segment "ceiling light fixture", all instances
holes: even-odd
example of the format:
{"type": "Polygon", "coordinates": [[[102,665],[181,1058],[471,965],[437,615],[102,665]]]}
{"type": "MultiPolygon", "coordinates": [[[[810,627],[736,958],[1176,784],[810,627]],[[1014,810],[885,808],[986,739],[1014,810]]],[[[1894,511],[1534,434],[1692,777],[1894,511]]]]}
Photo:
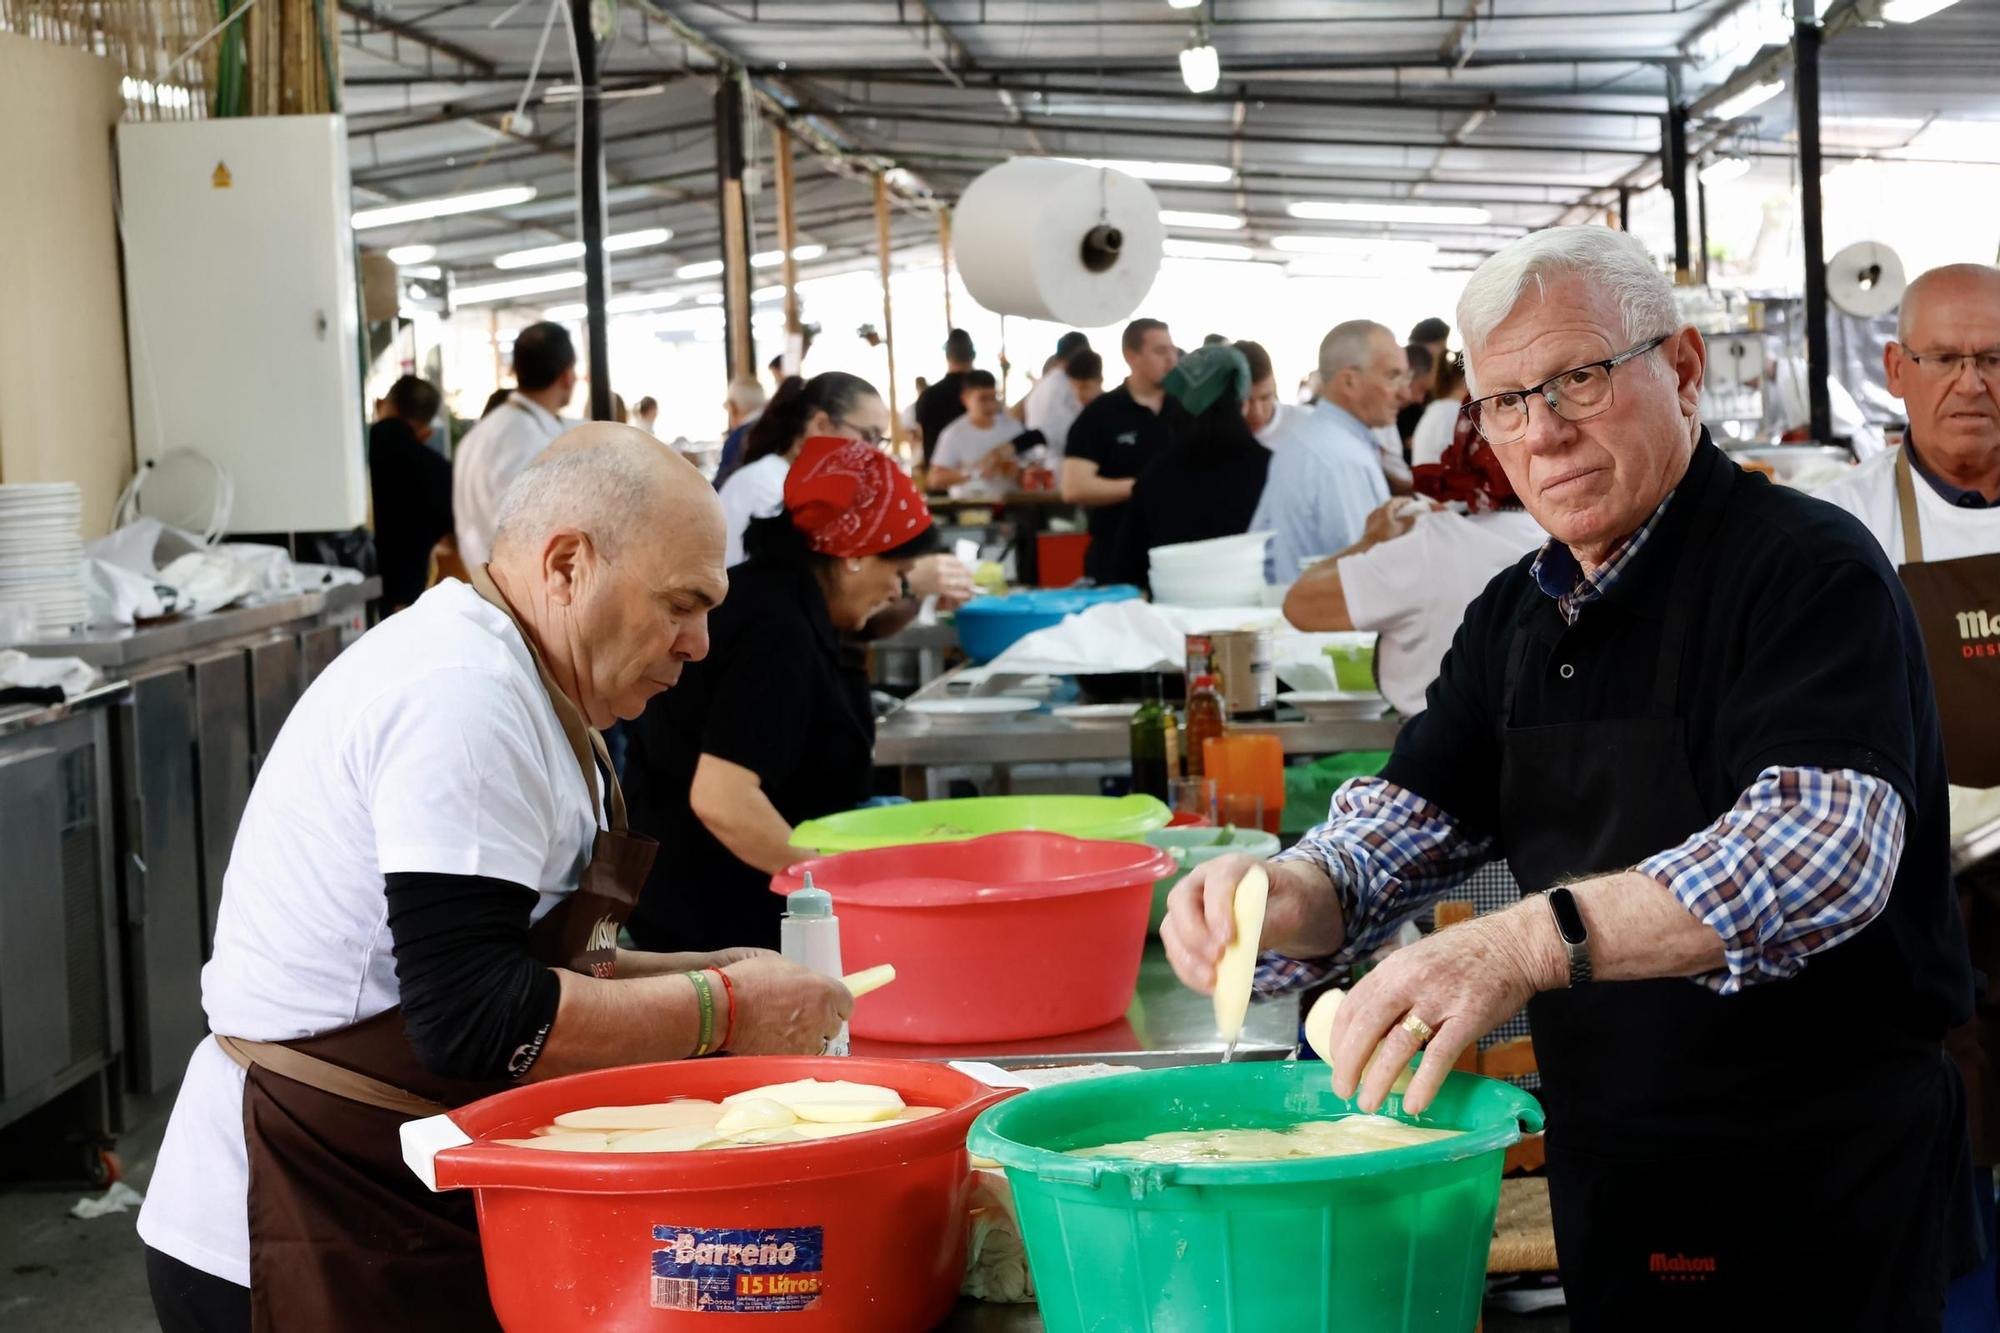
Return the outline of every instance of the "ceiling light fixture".
{"type": "Polygon", "coordinates": [[[1958,0],[1884,0],[1880,8],[1880,16],[1887,21],[1902,24],[1916,23],[1954,5],[1958,0]]]}
{"type": "Polygon", "coordinates": [[[1198,33],[1193,44],[1181,51],[1179,58],[1181,74],[1185,85],[1190,92],[1204,94],[1213,91],[1219,83],[1219,57],[1215,48],[1204,35],[1198,33]]]}
{"type": "MultiPolygon", "coordinates": [[[[809,262],[823,256],[826,252],[826,247],[821,244],[808,243],[795,246],[792,251],[792,257],[795,262],[809,262]]],[[[780,249],[754,253],[750,260],[752,268],[768,268],[778,266],[783,261],[783,253],[780,249]]]]}
{"type": "Polygon", "coordinates": [[[452,294],[454,304],[461,305],[491,302],[575,288],[585,284],[585,275],[579,270],[458,287],[452,294]]]}
{"type": "Polygon", "coordinates": [[[1429,223],[1444,225],[1487,225],[1493,217],[1489,209],[1473,206],[1362,202],[1301,201],[1288,204],[1287,211],[1292,218],[1319,221],[1386,222],[1429,223]]]}
{"type": "Polygon", "coordinates": [[[1249,246],[1231,243],[1169,238],[1163,242],[1163,253],[1170,257],[1192,259],[1248,260],[1254,257],[1254,252],[1249,246]]]}
{"type": "Polygon", "coordinates": [[[676,277],[682,279],[694,279],[718,276],[724,272],[724,262],[720,259],[697,262],[679,266],[674,273],[676,277]]]}
{"type": "Polygon", "coordinates": [[[1215,184],[1228,183],[1234,179],[1234,170],[1227,165],[1118,159],[1090,159],[1070,157],[1060,157],[1056,159],[1088,167],[1116,170],[1140,179],[1164,183],[1215,184]]]}
{"type": "Polygon", "coordinates": [[[1730,120],[1738,118],[1785,92],[1788,84],[1780,78],[1752,85],[1717,104],[1712,113],[1717,119],[1730,120]]]}
{"type": "Polygon", "coordinates": [[[1236,215],[1206,212],[1171,210],[1162,209],[1159,214],[1162,225],[1190,229],[1236,231],[1245,228],[1245,219],[1236,215]]]}
{"type": "Polygon", "coordinates": [[[1198,9],[1204,0],[1167,0],[1169,7],[1178,10],[1198,9]]]}
{"type": "Polygon", "coordinates": [[[438,248],[433,245],[418,244],[390,248],[385,252],[390,261],[400,267],[423,264],[435,257],[438,248]]]}
{"type": "Polygon", "coordinates": [[[507,207],[528,202],[536,197],[537,191],[532,186],[511,186],[434,199],[414,201],[359,210],[351,216],[354,230],[365,230],[466,213],[507,207]]]}
{"type": "MultiPolygon", "coordinates": [[[[492,261],[494,267],[504,269],[530,267],[580,258],[586,252],[582,241],[570,241],[501,254],[492,261]]],[[[672,237],[672,230],[665,228],[652,228],[605,237],[604,248],[607,252],[618,253],[662,244],[672,237]]]]}
{"type": "Polygon", "coordinates": [[[1363,256],[1385,259],[1406,259],[1426,262],[1437,253],[1438,246],[1431,241],[1352,236],[1337,236],[1292,234],[1274,237],[1272,247],[1287,253],[1315,255],[1363,256]]]}
{"type": "Polygon", "coordinates": [[[1736,180],[1748,174],[1752,166],[1748,159],[1740,156],[1729,156],[1714,160],[1699,170],[1699,178],[1704,185],[1713,186],[1736,180]]]}

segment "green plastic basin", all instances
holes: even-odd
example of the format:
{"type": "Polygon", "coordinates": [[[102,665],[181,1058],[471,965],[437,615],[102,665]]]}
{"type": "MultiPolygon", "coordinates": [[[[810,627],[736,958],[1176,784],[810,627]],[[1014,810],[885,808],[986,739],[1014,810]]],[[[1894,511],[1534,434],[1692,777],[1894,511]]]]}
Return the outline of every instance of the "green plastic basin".
{"type": "Polygon", "coordinates": [[[1038,1089],[983,1112],[969,1134],[970,1151],[1002,1163],[1012,1187],[1045,1326],[1052,1333],[1275,1333],[1280,1330],[1364,1330],[1368,1333],[1465,1333],[1478,1319],[1506,1146],[1542,1126],[1542,1110],[1529,1094],[1495,1080],[1454,1072],[1423,1117],[1407,1117],[1393,1095],[1382,1112],[1416,1123],[1468,1131],[1456,1138],[1378,1153],[1275,1163],[1174,1165],[1069,1157],[1065,1149],[1196,1128],[1280,1128],[1357,1109],[1333,1094],[1326,1064],[1250,1062],[1154,1070],[1038,1089]]]}
{"type": "Polygon", "coordinates": [[[891,846],[960,841],[990,834],[1027,830],[1053,832],[1083,839],[1137,841],[1168,823],[1171,813],[1161,801],[1149,796],[1110,797],[1063,795],[983,797],[933,801],[852,810],[799,824],[793,835],[793,845],[826,853],[868,850],[891,846]]]}
{"type": "Polygon", "coordinates": [[[1164,919],[1171,890],[1195,866],[1225,854],[1241,853],[1262,860],[1276,855],[1281,848],[1278,836],[1257,829],[1198,827],[1169,827],[1146,834],[1145,841],[1155,847],[1171,852],[1180,863],[1180,871],[1155,882],[1148,930],[1156,935],[1164,919]]]}

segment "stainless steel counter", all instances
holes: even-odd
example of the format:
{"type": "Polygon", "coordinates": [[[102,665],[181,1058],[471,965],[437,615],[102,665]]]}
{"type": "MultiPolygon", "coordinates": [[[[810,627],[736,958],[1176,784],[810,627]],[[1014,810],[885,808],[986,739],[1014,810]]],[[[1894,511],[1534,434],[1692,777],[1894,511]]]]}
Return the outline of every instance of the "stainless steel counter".
{"type": "Polygon", "coordinates": [[[0,737],[63,720],[85,709],[114,703],[128,693],[129,687],[122,681],[113,679],[60,704],[38,705],[22,705],[0,708],[0,737]]]}
{"type": "MultiPolygon", "coordinates": [[[[1215,1033],[1212,1001],[1180,985],[1157,938],[1148,940],[1133,1003],[1125,1018],[1107,1026],[1083,1032],[1023,1042],[942,1046],[909,1044],[856,1038],[852,1043],[853,1054],[920,1059],[985,1061],[1005,1068],[1096,1063],[1162,1067],[1220,1062],[1224,1046],[1215,1033]]],[[[1276,1060],[1288,1057],[1297,1044],[1298,1014],[1294,997],[1252,1005],[1234,1057],[1240,1060],[1276,1060]]]]}
{"type": "Polygon", "coordinates": [[[310,590],[199,616],[180,616],[149,625],[89,628],[72,633],[52,635],[15,646],[34,655],[77,657],[114,675],[132,665],[176,656],[223,640],[247,636],[291,623],[359,608],[382,594],[380,578],[368,578],[357,584],[310,590]]]}
{"type": "MultiPolygon", "coordinates": [[[[959,764],[1004,765],[1055,762],[1105,762],[1129,757],[1129,737],[1124,726],[1078,725],[1042,711],[993,722],[980,728],[934,728],[910,713],[897,713],[878,726],[875,755],[877,765],[919,768],[959,764]]],[[[1288,755],[1317,755],[1391,747],[1400,728],[1400,719],[1392,716],[1363,720],[1313,721],[1295,713],[1281,712],[1279,721],[1268,723],[1231,723],[1232,732],[1276,734],[1288,755]]]]}

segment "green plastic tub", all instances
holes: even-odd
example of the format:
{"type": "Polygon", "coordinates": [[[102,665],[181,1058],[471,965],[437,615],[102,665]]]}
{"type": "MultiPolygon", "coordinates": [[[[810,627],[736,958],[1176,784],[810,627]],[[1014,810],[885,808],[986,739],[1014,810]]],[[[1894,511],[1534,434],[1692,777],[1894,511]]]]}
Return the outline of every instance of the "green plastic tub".
{"type": "Polygon", "coordinates": [[[1383,1112],[1421,1124],[1467,1130],[1461,1137],[1379,1153],[1278,1163],[1171,1165],[1069,1157],[1063,1151],[1177,1128],[1276,1128],[1357,1109],[1332,1093],[1326,1064],[1246,1062],[1154,1070],[1037,1089],[985,1111],[972,1127],[969,1149],[1003,1164],[1012,1187],[1045,1326],[1052,1333],[1294,1333],[1311,1330],[1369,1333],[1466,1333],[1479,1317],[1505,1148],[1542,1124],[1542,1109],[1528,1093],[1491,1079],[1453,1072],[1425,1116],[1407,1117],[1392,1095],[1383,1112]]]}
{"type": "Polygon", "coordinates": [[[1281,819],[1281,832],[1294,835],[1302,834],[1327,820],[1332,797],[1341,785],[1352,778],[1377,775],[1390,759],[1389,751],[1354,751],[1325,756],[1306,764],[1288,765],[1285,770],[1286,803],[1281,819]]]}
{"type": "Polygon", "coordinates": [[[1278,836],[1256,829],[1230,828],[1200,827],[1163,828],[1145,835],[1145,841],[1155,847],[1171,852],[1180,864],[1180,870],[1155,882],[1148,930],[1156,935],[1164,919],[1171,890],[1195,866],[1226,854],[1241,853],[1262,860],[1276,855],[1281,848],[1278,836]]]}
{"type": "Polygon", "coordinates": [[[1149,796],[1108,797],[1063,795],[964,798],[858,809],[803,823],[794,830],[793,845],[826,853],[868,850],[891,846],[960,841],[989,834],[1026,830],[1053,832],[1089,840],[1137,841],[1168,823],[1171,814],[1163,802],[1149,796]]]}

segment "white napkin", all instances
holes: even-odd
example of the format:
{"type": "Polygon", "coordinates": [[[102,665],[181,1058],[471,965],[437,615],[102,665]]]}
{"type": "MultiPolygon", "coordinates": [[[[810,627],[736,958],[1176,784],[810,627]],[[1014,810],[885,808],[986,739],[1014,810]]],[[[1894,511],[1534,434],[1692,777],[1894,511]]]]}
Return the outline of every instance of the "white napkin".
{"type": "Polygon", "coordinates": [[[1181,670],[1185,664],[1185,639],[1188,634],[1270,626],[1283,622],[1277,612],[1257,607],[1219,608],[1179,608],[1134,600],[1096,604],[1052,627],[1024,635],[985,667],[963,672],[958,679],[974,683],[995,675],[1051,674],[1058,675],[1181,670]]]}
{"type": "Polygon", "coordinates": [[[72,657],[36,657],[14,650],[0,650],[0,686],[36,688],[60,686],[67,698],[74,698],[94,687],[103,680],[101,671],[80,659],[72,657]]]}

